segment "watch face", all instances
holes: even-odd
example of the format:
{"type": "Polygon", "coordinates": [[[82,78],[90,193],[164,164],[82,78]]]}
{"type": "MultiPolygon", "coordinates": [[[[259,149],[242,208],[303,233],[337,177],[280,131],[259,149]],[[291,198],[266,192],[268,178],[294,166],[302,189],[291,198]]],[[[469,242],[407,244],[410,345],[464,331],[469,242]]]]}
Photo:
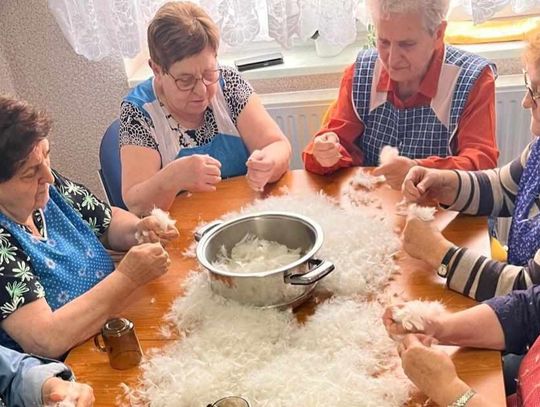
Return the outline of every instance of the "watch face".
{"type": "Polygon", "coordinates": [[[446,277],[447,275],[448,269],[446,265],[442,264],[438,267],[437,272],[437,274],[442,277],[446,277]]]}

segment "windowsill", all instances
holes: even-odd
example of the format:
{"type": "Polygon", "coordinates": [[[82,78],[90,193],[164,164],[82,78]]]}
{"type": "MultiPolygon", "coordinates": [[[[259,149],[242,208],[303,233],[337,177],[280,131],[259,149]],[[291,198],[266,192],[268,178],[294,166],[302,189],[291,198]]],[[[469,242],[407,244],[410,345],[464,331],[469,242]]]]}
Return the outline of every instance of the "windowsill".
{"type": "MultiPolygon", "coordinates": [[[[326,58],[317,56],[314,47],[304,47],[291,50],[282,50],[284,62],[283,64],[246,71],[242,73],[243,77],[249,81],[255,80],[280,78],[298,76],[309,76],[340,73],[349,65],[354,62],[361,47],[357,44],[353,44],[336,56],[326,58]]],[[[456,45],[457,47],[480,55],[490,60],[515,59],[520,57],[524,44],[520,41],[509,42],[465,45],[456,45]]],[[[133,87],[150,77],[153,73],[145,62],[128,80],[129,87],[133,87]]],[[[250,56],[260,55],[267,52],[263,51],[259,53],[243,54],[229,54],[219,58],[221,64],[234,66],[234,60],[250,56]]]]}

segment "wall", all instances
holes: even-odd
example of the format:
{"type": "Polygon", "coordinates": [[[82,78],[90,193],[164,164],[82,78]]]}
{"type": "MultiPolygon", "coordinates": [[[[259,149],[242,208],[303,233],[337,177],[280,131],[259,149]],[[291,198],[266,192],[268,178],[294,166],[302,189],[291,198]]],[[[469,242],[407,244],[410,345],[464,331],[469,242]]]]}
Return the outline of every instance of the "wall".
{"type": "Polygon", "coordinates": [[[51,135],[53,166],[65,175],[85,184],[102,197],[102,190],[97,173],[98,165],[98,150],[101,137],[108,124],[118,115],[120,100],[128,90],[122,59],[118,56],[110,57],[98,62],[90,62],[75,53],[64,37],[54,18],[49,12],[46,0],[0,0],[0,25],[2,32],[0,39],[0,92],[16,92],[18,96],[49,112],[54,121],[53,131],[51,135]]]}
{"type": "MultiPolygon", "coordinates": [[[[11,71],[7,60],[0,46],[0,93],[6,94],[10,94],[15,95],[16,93],[13,83],[13,80],[11,75],[11,71]]],[[[1,4],[0,9],[1,11],[1,4]]]]}

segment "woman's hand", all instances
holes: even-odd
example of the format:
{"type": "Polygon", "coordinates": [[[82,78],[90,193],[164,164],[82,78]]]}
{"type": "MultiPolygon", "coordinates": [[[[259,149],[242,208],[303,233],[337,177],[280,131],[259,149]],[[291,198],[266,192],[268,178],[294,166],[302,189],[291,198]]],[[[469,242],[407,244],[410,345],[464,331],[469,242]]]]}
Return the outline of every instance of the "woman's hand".
{"type": "Polygon", "coordinates": [[[405,201],[420,203],[435,200],[443,204],[450,205],[455,201],[457,195],[459,182],[457,174],[452,171],[431,169],[420,166],[414,166],[406,175],[402,185],[402,191],[405,201]]]}
{"type": "Polygon", "coordinates": [[[277,162],[266,152],[262,150],[254,150],[246,163],[247,169],[247,175],[246,175],[249,186],[256,191],[262,191],[271,178],[277,162]]]}
{"type": "Polygon", "coordinates": [[[461,381],[457,375],[456,369],[450,357],[444,352],[438,349],[430,348],[431,344],[428,337],[410,334],[405,336],[398,346],[398,352],[402,360],[402,366],[405,373],[414,384],[425,394],[439,405],[444,406],[451,404],[454,401],[469,388],[465,383],[461,381]]]}
{"type": "Polygon", "coordinates": [[[402,234],[402,247],[404,251],[408,253],[411,257],[425,261],[435,269],[440,265],[442,260],[447,251],[454,245],[446,239],[438,229],[434,226],[432,222],[423,221],[415,217],[409,216],[402,234]]]}
{"type": "Polygon", "coordinates": [[[428,318],[424,315],[422,315],[422,320],[423,330],[409,330],[405,328],[401,322],[397,322],[394,318],[394,314],[395,310],[404,308],[407,304],[397,304],[387,307],[384,312],[382,317],[385,328],[390,338],[396,339],[404,335],[413,333],[422,335],[422,338],[431,338],[423,340],[424,342],[435,343],[438,331],[437,327],[440,325],[440,321],[435,318],[428,318]]]}
{"type": "Polygon", "coordinates": [[[116,270],[129,278],[137,288],[142,286],[166,273],[171,263],[168,253],[164,250],[160,243],[145,243],[133,247],[128,251],[126,255],[119,264],[116,270]]]}
{"type": "Polygon", "coordinates": [[[393,157],[388,163],[383,164],[378,167],[373,171],[373,175],[378,176],[382,175],[385,176],[386,182],[391,188],[399,191],[402,187],[403,182],[409,170],[416,165],[415,161],[409,158],[401,156],[393,157]]]}
{"type": "Polygon", "coordinates": [[[193,154],[187,157],[183,157],[176,160],[178,166],[180,166],[178,171],[183,180],[181,188],[193,192],[202,192],[215,191],[215,185],[221,181],[221,163],[214,158],[208,155],[193,154]]]}
{"type": "Polygon", "coordinates": [[[56,402],[69,401],[73,402],[76,407],[89,407],[94,405],[95,398],[91,387],[87,385],[63,380],[57,377],[52,377],[45,381],[42,387],[42,398],[44,405],[55,405],[56,402]]]}
{"type": "Polygon", "coordinates": [[[338,163],[342,156],[340,152],[340,143],[337,134],[333,132],[328,132],[318,136],[314,139],[312,152],[315,159],[322,167],[331,167],[338,163]]]}
{"type": "Polygon", "coordinates": [[[390,338],[395,338],[412,332],[404,328],[402,324],[395,321],[393,317],[395,308],[403,308],[405,304],[396,304],[398,305],[388,306],[385,310],[382,317],[385,328],[390,338]]]}
{"type": "Polygon", "coordinates": [[[171,241],[177,238],[179,235],[177,228],[173,225],[168,225],[165,231],[161,222],[154,216],[150,215],[142,219],[137,223],[136,230],[136,237],[139,243],[154,243],[158,242],[165,246],[171,241]]]}

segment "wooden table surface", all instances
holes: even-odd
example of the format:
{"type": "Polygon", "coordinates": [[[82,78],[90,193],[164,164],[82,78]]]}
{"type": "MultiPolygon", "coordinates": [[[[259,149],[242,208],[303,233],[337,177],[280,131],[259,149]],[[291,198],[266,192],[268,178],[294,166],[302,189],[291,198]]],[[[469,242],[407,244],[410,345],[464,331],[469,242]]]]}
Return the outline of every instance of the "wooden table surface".
{"type": "MultiPolygon", "coordinates": [[[[213,220],[258,198],[278,193],[280,187],[286,186],[292,191],[317,191],[321,189],[340,200],[347,199],[341,192],[348,184],[355,170],[346,170],[330,177],[320,177],[301,170],[288,172],[278,183],[266,187],[264,194],[251,191],[243,177],[222,181],[215,192],[194,194],[177,198],[171,210],[171,216],[176,219],[180,234],[178,241],[168,247],[172,262],[171,268],[168,274],[142,288],[138,293],[138,298],[124,311],[123,316],[132,320],[144,351],[156,347],[162,347],[175,338],[164,339],[159,332],[163,316],[168,310],[172,301],[182,293],[181,284],[188,272],[196,267],[196,259],[182,257],[182,252],[193,243],[193,231],[200,222],[213,220]]],[[[79,381],[92,385],[96,396],[96,407],[115,406],[118,395],[122,394],[119,384],[135,385],[139,372],[137,367],[123,372],[112,369],[108,363],[107,355],[96,350],[92,340],[88,340],[70,352],[66,362],[72,367],[79,381]]],[[[397,260],[402,272],[389,284],[388,291],[392,295],[408,299],[442,300],[451,311],[471,307],[475,302],[446,288],[443,280],[425,264],[400,253],[397,260]]],[[[474,388],[491,397],[490,406],[505,406],[505,400],[499,352],[467,349],[447,348],[457,366],[459,375],[474,388]]],[[[485,218],[458,216],[451,211],[438,214],[435,221],[447,238],[458,244],[472,248],[481,253],[489,255],[489,240],[485,218]]],[[[382,185],[372,193],[382,201],[384,213],[391,214],[395,213],[395,205],[400,199],[400,194],[382,185]]],[[[404,221],[402,217],[394,216],[396,227],[402,226],[404,221]]],[[[412,406],[426,399],[416,394],[412,406]]]]}

